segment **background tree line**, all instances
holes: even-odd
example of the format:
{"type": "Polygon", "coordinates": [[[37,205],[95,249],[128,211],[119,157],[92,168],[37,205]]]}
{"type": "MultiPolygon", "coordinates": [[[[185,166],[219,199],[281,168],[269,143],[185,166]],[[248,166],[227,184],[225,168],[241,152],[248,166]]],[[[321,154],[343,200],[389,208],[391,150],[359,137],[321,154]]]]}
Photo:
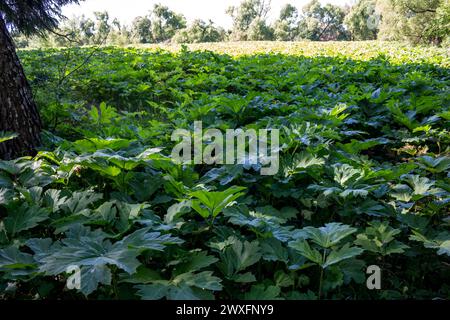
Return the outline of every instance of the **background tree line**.
{"type": "Polygon", "coordinates": [[[228,8],[227,13],[233,20],[232,29],[226,30],[211,21],[196,20],[188,24],[185,17],[160,4],[155,5],[148,15],[136,17],[130,26],[124,25],[119,21],[110,17],[107,12],[96,12],[93,19],[83,16],[65,20],[58,31],[41,36],[27,37],[17,32],[13,33],[17,46],[21,47],[34,46],[67,46],[74,42],[80,45],[106,44],[115,45],[142,44],[171,42],[180,43],[217,42],[226,41],[286,41],[309,40],[315,41],[360,40],[393,40],[408,41],[415,44],[425,44],[446,45],[450,44],[450,0],[359,0],[352,6],[342,7],[330,4],[323,5],[317,0],[313,0],[301,9],[290,4],[284,5],[275,21],[269,23],[270,0],[243,0],[240,5],[228,8]]]}

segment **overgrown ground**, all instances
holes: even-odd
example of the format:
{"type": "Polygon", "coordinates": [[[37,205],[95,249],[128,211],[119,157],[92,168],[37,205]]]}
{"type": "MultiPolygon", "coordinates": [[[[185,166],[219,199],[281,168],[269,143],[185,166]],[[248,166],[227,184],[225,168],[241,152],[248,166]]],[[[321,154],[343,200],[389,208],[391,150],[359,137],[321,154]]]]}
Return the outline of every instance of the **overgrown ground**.
{"type": "Polygon", "coordinates": [[[0,294],[1,298],[38,299],[163,299],[425,299],[450,297],[450,183],[449,130],[450,126],[449,55],[445,49],[417,48],[378,42],[355,43],[260,43],[196,45],[190,49],[211,49],[215,52],[190,51],[187,47],[158,49],[85,48],[20,52],[45,124],[44,147],[36,158],[0,162],[0,294]],[[191,130],[195,120],[202,120],[205,128],[276,128],[281,130],[281,169],[276,176],[262,176],[252,166],[180,166],[170,159],[172,130],[182,128],[191,130]],[[382,271],[382,290],[366,289],[367,266],[378,265],[382,271]],[[65,289],[68,266],[81,266],[81,291],[65,289]]]}

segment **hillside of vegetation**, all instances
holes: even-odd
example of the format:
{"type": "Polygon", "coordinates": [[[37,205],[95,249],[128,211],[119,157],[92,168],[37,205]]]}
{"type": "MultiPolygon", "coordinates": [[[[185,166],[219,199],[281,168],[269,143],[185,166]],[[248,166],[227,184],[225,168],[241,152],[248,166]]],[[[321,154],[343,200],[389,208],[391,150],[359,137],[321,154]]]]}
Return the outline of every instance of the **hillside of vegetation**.
{"type": "MultiPolygon", "coordinates": [[[[44,122],[44,145],[36,156],[0,162],[0,299],[255,299],[450,299],[450,59],[446,49],[411,47],[396,43],[371,42],[351,43],[246,43],[140,48],[88,48],[25,50],[19,53],[44,122]],[[256,165],[178,165],[170,156],[174,144],[170,136],[175,129],[193,130],[194,121],[202,121],[204,128],[233,129],[280,129],[280,171],[274,176],[261,176],[256,165]],[[369,290],[366,283],[368,266],[378,266],[381,271],[381,290],[369,290]],[[81,290],[69,290],[66,285],[74,266],[81,268],[81,290]]],[[[3,134],[0,143],[13,137],[3,134]]]]}

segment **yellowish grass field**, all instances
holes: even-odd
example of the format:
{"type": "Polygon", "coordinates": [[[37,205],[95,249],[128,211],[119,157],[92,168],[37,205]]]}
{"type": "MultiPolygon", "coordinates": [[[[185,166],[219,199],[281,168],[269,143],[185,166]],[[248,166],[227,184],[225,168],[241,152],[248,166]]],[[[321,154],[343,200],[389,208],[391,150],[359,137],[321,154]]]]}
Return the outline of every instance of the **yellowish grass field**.
{"type": "MultiPolygon", "coordinates": [[[[276,53],[293,55],[316,56],[347,56],[353,59],[364,60],[369,60],[384,54],[392,63],[430,63],[437,64],[443,67],[450,68],[450,48],[424,47],[414,47],[404,43],[375,41],[347,42],[343,41],[335,42],[312,42],[308,41],[296,42],[275,42],[264,41],[260,42],[230,42],[189,44],[185,45],[190,50],[194,51],[198,50],[202,51],[205,50],[237,56],[255,54],[276,53]]],[[[180,51],[184,45],[179,44],[153,44],[151,45],[137,45],[132,47],[141,48],[146,48],[154,50],[162,49],[172,51],[180,51]]]]}

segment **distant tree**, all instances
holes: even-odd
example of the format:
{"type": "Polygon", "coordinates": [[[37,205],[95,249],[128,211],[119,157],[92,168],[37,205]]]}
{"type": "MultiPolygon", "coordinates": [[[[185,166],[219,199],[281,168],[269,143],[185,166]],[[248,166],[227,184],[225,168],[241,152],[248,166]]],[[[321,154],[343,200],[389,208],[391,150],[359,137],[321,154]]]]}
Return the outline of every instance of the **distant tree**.
{"type": "Polygon", "coordinates": [[[379,28],[380,17],[376,9],[376,0],[360,0],[353,6],[352,6],[349,12],[345,18],[344,24],[346,25],[351,36],[353,40],[373,40],[377,39],[379,28]]]}
{"type": "Polygon", "coordinates": [[[177,31],[186,27],[186,20],[184,16],[180,14],[178,14],[171,10],[166,6],[156,4],[153,9],[152,14],[152,36],[154,42],[163,42],[169,40],[174,36],[177,31]]]}
{"type": "Polygon", "coordinates": [[[343,8],[330,4],[322,6],[318,0],[313,0],[303,8],[303,16],[300,25],[300,37],[316,41],[331,40],[342,40],[346,39],[348,35],[343,24],[345,16],[345,12],[343,8]]]}
{"type": "Polygon", "coordinates": [[[95,20],[95,29],[94,42],[97,43],[104,43],[110,34],[112,27],[110,20],[110,18],[108,12],[104,11],[105,12],[94,12],[95,20]]]}
{"type": "Polygon", "coordinates": [[[256,18],[251,23],[247,32],[247,40],[252,41],[256,41],[273,40],[274,38],[274,32],[272,28],[266,23],[266,21],[260,18],[256,18]]]}
{"type": "Polygon", "coordinates": [[[76,25],[72,28],[73,32],[79,32],[79,37],[82,44],[89,44],[93,43],[94,39],[95,31],[95,23],[92,19],[88,18],[87,19],[84,15],[79,19],[78,26],[76,26],[76,25]]]}
{"type": "Polygon", "coordinates": [[[151,43],[153,39],[152,34],[152,23],[149,17],[147,16],[140,16],[138,17],[137,17],[133,20],[131,28],[132,36],[133,41],[139,43],[151,43]]]}
{"type": "Polygon", "coordinates": [[[109,13],[105,12],[94,12],[94,19],[88,18],[83,15],[80,17],[73,17],[64,21],[59,28],[57,34],[47,33],[46,32],[45,37],[37,37],[37,41],[41,47],[46,44],[46,43],[60,47],[62,46],[67,47],[74,44],[81,45],[85,45],[104,44],[108,38],[112,33],[117,26],[118,22],[121,29],[120,24],[117,20],[110,21],[109,13]],[[64,37],[59,35],[67,35],[64,37]]]}
{"type": "Polygon", "coordinates": [[[219,27],[216,27],[210,19],[208,22],[198,19],[197,19],[188,27],[177,32],[172,40],[178,43],[190,43],[219,42],[224,41],[226,37],[226,33],[224,29],[219,27]]]}
{"type": "MultiPolygon", "coordinates": [[[[133,43],[157,43],[171,40],[178,31],[186,28],[186,20],[183,15],[178,14],[174,12],[167,7],[157,4],[148,15],[136,17],[133,21],[130,27],[122,25],[118,19],[111,20],[108,12],[94,12],[94,19],[82,17],[76,17],[65,21],[59,30],[59,34],[69,35],[69,37],[61,37],[46,33],[46,37],[39,37],[37,41],[40,46],[68,46],[72,43],[76,43],[80,45],[98,45],[102,44],[123,45],[133,43]]],[[[214,34],[214,30],[208,25],[205,32],[214,34]]],[[[15,38],[25,45],[30,42],[24,41],[22,37],[15,38]]],[[[217,27],[215,31],[221,31],[217,27]]]]}
{"type": "Polygon", "coordinates": [[[245,0],[238,6],[232,6],[227,9],[227,14],[231,16],[233,20],[233,27],[231,33],[231,39],[233,40],[242,41],[249,40],[249,30],[253,22],[252,31],[252,37],[259,37],[261,30],[268,30],[266,19],[267,15],[270,10],[270,0],[245,0]]]}
{"type": "Polygon", "coordinates": [[[56,28],[58,23],[58,18],[62,18],[60,6],[70,3],[78,3],[78,0],[0,0],[0,122],[0,131],[9,132],[14,132],[19,135],[14,139],[0,144],[0,158],[7,159],[25,155],[31,155],[35,153],[37,147],[40,143],[41,121],[36,104],[33,99],[32,92],[17,54],[9,30],[17,30],[26,35],[39,33],[56,28]]]}
{"type": "Polygon", "coordinates": [[[407,40],[416,44],[422,43],[429,44],[433,43],[439,45],[443,42],[444,39],[449,37],[450,31],[450,0],[379,0],[378,7],[382,15],[382,22],[380,26],[380,38],[384,40],[407,40]]]}
{"type": "Polygon", "coordinates": [[[116,18],[112,21],[112,27],[110,31],[109,42],[110,44],[119,45],[126,45],[131,43],[132,42],[131,37],[131,32],[127,27],[126,25],[122,25],[119,20],[116,18]]]}
{"type": "Polygon", "coordinates": [[[299,28],[298,24],[299,14],[297,8],[290,4],[287,4],[281,9],[279,18],[275,21],[274,26],[274,39],[282,41],[290,41],[295,40],[298,36],[299,28]]]}

